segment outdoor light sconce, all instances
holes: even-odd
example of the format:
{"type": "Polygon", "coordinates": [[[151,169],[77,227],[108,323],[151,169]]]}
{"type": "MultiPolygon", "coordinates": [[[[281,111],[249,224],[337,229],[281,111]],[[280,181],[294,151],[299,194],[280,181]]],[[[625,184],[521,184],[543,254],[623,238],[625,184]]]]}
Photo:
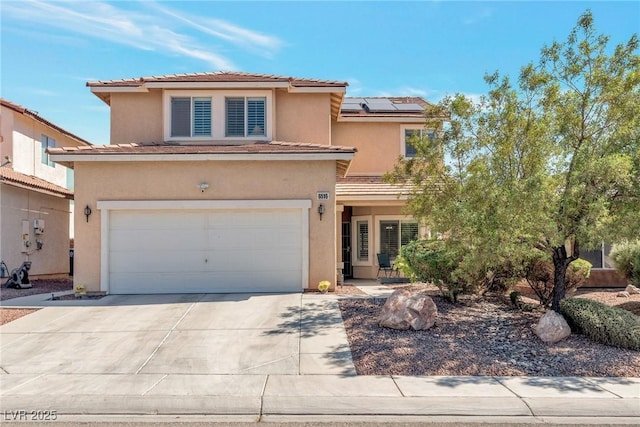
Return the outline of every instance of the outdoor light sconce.
{"type": "Polygon", "coordinates": [[[90,214],[91,216],[92,211],[88,204],[85,208],[84,211],[84,215],[85,213],[87,224],[88,222],[90,214]]]}
{"type": "Polygon", "coordinates": [[[325,208],[323,204],[320,204],[318,207],[318,211],[320,218],[320,220],[322,220],[322,216],[325,212],[325,208]]]}

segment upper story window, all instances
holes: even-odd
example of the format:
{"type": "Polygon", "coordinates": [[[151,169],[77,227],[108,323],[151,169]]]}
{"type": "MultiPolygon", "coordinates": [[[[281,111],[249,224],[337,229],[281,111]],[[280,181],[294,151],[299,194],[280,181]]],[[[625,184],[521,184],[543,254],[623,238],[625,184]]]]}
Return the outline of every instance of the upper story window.
{"type": "Polygon", "coordinates": [[[266,98],[262,97],[225,97],[226,125],[225,137],[232,137],[266,136],[266,131],[265,127],[266,121],[266,98]]]}
{"type": "Polygon", "coordinates": [[[55,163],[51,160],[49,154],[45,151],[49,148],[55,148],[55,140],[47,135],[41,134],[41,160],[42,164],[49,165],[47,166],[55,167],[55,163]]]}
{"type": "Polygon", "coordinates": [[[230,140],[240,142],[244,140],[271,140],[272,134],[273,108],[269,107],[273,99],[272,91],[262,90],[170,90],[164,92],[164,139],[177,141],[186,140],[198,142],[230,140]]]}
{"type": "Polygon", "coordinates": [[[210,137],[212,134],[212,103],[210,97],[171,97],[171,137],[210,137]]]}
{"type": "Polygon", "coordinates": [[[415,145],[418,141],[424,137],[431,139],[435,138],[435,133],[433,130],[410,128],[403,128],[402,143],[402,152],[406,158],[412,158],[417,156],[417,150],[415,145]]]}

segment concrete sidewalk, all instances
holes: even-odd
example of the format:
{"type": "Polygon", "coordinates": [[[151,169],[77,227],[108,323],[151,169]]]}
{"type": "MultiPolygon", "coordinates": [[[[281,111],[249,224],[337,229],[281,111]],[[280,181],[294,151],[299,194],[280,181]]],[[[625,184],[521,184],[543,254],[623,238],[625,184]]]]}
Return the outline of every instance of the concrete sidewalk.
{"type": "Polygon", "coordinates": [[[338,375],[164,375],[158,374],[98,375],[84,374],[50,375],[1,375],[3,393],[0,405],[0,412],[6,415],[19,411],[56,410],[60,419],[71,419],[78,415],[210,415],[243,416],[247,419],[271,419],[281,421],[301,416],[374,416],[454,417],[467,420],[494,419],[503,422],[543,422],[547,418],[570,420],[575,423],[592,424],[599,420],[612,424],[636,424],[640,418],[640,378],[460,377],[350,376],[338,375]]]}

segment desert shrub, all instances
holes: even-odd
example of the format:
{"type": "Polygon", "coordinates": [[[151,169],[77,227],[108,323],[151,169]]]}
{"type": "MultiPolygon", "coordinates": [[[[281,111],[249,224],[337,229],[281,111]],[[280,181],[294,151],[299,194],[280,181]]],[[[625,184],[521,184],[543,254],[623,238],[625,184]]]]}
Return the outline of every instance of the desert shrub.
{"type": "MultiPolygon", "coordinates": [[[[554,267],[552,262],[542,255],[538,255],[531,260],[526,272],[525,277],[527,283],[535,293],[541,305],[546,307],[550,304],[552,299],[554,286],[554,267]]],[[[565,278],[565,288],[568,295],[572,294],[578,287],[582,286],[589,276],[591,269],[591,263],[582,259],[578,259],[569,264],[565,278]]]]}
{"type": "Polygon", "coordinates": [[[629,301],[624,303],[616,305],[615,307],[618,308],[628,311],[636,315],[636,316],[640,316],[640,301],[629,301]]]}
{"type": "Polygon", "coordinates": [[[622,276],[630,281],[634,286],[640,286],[640,240],[634,241],[626,241],[614,245],[610,255],[614,262],[617,272],[622,276]]]}
{"type": "Polygon", "coordinates": [[[565,298],[560,303],[560,311],[574,331],[582,333],[594,341],[608,345],[636,350],[640,350],[640,318],[628,311],[613,307],[591,300],[583,298],[565,298]]]}
{"type": "Polygon", "coordinates": [[[400,254],[404,263],[406,261],[406,267],[401,267],[407,271],[409,276],[419,281],[432,283],[437,286],[443,296],[455,302],[459,294],[465,292],[468,287],[464,281],[454,276],[454,273],[459,264],[461,259],[456,250],[447,246],[447,242],[442,240],[418,240],[402,246],[400,254]]]}

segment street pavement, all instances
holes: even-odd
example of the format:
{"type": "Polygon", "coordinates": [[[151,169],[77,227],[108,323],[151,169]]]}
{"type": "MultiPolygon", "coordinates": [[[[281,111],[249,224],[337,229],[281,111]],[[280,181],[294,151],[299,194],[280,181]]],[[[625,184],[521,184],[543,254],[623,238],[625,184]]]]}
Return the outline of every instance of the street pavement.
{"type": "MultiPolygon", "coordinates": [[[[42,310],[0,327],[0,414],[3,422],[28,422],[23,417],[45,417],[55,413],[56,421],[129,423],[138,421],[199,423],[207,421],[325,423],[443,423],[451,425],[516,424],[637,425],[640,418],[640,378],[534,377],[448,377],[356,376],[336,296],[315,294],[192,294],[184,295],[111,296],[98,300],[66,301],[42,301],[42,297],[4,301],[2,306],[46,306],[42,310]]],[[[361,287],[382,297],[385,289],[361,287]]]]}

